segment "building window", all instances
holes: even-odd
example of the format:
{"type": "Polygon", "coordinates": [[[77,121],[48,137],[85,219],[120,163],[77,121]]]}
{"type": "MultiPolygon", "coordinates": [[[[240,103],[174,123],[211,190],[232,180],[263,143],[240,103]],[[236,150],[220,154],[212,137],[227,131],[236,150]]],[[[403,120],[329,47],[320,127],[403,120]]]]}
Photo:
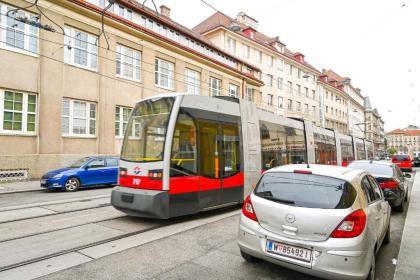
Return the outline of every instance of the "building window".
{"type": "Polygon", "coordinates": [[[248,58],[250,57],[250,46],[249,46],[245,44],[243,44],[243,57],[248,58]]]}
{"type": "Polygon", "coordinates": [[[297,112],[301,112],[301,102],[297,102],[297,112]]]}
{"type": "Polygon", "coordinates": [[[97,69],[97,52],[98,48],[96,44],[97,36],[92,35],[82,31],[67,26],[63,29],[65,30],[64,43],[65,43],[64,52],[64,61],[65,63],[77,66],[83,68],[96,71],[97,69]]]}
{"type": "Polygon", "coordinates": [[[238,86],[233,84],[229,84],[229,96],[237,98],[239,97],[239,88],[238,86]]]}
{"type": "Polygon", "coordinates": [[[121,45],[117,45],[116,64],[116,72],[117,76],[128,79],[140,81],[140,70],[141,53],[138,51],[121,45]]]}
{"type": "Polygon", "coordinates": [[[328,109],[329,111],[329,107],[327,106],[326,106],[326,111],[327,115],[329,112],[328,109]]]}
{"type": "Polygon", "coordinates": [[[36,128],[37,100],[37,95],[7,90],[0,90],[0,132],[4,133],[21,134],[35,134],[36,128]]]}
{"type": "Polygon", "coordinates": [[[301,93],[301,86],[298,84],[296,84],[296,89],[297,93],[301,93]]]}
{"type": "Polygon", "coordinates": [[[299,69],[297,69],[297,78],[301,78],[301,70],[299,69]]]}
{"type": "Polygon", "coordinates": [[[317,115],[316,111],[316,107],[314,106],[312,106],[313,115],[316,116],[317,115]]]}
{"type": "Polygon", "coordinates": [[[273,86],[273,76],[269,74],[267,74],[267,85],[271,87],[273,86]]]}
{"type": "Polygon", "coordinates": [[[253,100],[254,89],[252,88],[247,87],[246,90],[246,96],[247,100],[252,102],[253,100]]]}
{"type": "Polygon", "coordinates": [[[269,55],[267,57],[267,66],[269,67],[273,67],[273,57],[269,55]]]}
{"type": "Polygon", "coordinates": [[[283,78],[279,77],[278,76],[277,83],[278,89],[283,90],[283,78]]]}
{"type": "Polygon", "coordinates": [[[272,106],[273,104],[273,95],[269,94],[267,96],[267,105],[272,106]]]}
{"type": "Polygon", "coordinates": [[[262,63],[262,51],[256,50],[255,49],[256,59],[258,63],[262,63]]]}
{"type": "Polygon", "coordinates": [[[229,52],[234,54],[236,51],[236,40],[230,37],[228,37],[227,40],[227,46],[228,52],[229,52]]]}
{"type": "Polygon", "coordinates": [[[174,90],[174,64],[170,62],[157,58],[155,60],[155,85],[162,88],[174,90]]]}
{"type": "Polygon", "coordinates": [[[200,81],[200,72],[192,70],[187,68],[185,71],[186,80],[185,81],[185,87],[186,92],[197,95],[200,95],[200,86],[201,88],[200,81]]]}
{"type": "Polygon", "coordinates": [[[17,8],[10,6],[4,4],[0,2],[0,47],[6,49],[27,54],[38,54],[38,44],[39,28],[16,20],[12,17],[18,17],[27,18],[38,23],[39,21],[39,16],[28,12],[21,9],[17,11],[10,13],[10,17],[3,16],[9,11],[17,8]]]}
{"type": "Polygon", "coordinates": [[[291,93],[293,92],[293,85],[291,81],[288,81],[288,92],[291,93]]]}
{"type": "Polygon", "coordinates": [[[278,59],[277,62],[277,68],[279,71],[283,71],[283,69],[284,63],[282,59],[278,59]]]}
{"type": "Polygon", "coordinates": [[[221,85],[222,81],[219,79],[212,77],[210,77],[209,82],[210,95],[213,96],[220,96],[221,94],[221,85]]]}
{"type": "Polygon", "coordinates": [[[308,97],[309,97],[309,89],[306,87],[304,88],[305,92],[305,96],[308,97]]]}
{"type": "Polygon", "coordinates": [[[312,90],[312,99],[315,100],[316,99],[316,95],[315,90],[312,90]]]}
{"type": "Polygon", "coordinates": [[[293,107],[293,101],[290,99],[288,99],[287,102],[287,109],[291,111],[293,107]]]}
{"type": "Polygon", "coordinates": [[[115,115],[115,136],[118,137],[123,137],[127,126],[132,109],[133,108],[126,107],[116,106],[115,115]]]}
{"type": "Polygon", "coordinates": [[[279,95],[278,100],[278,108],[283,108],[283,97],[280,97],[279,95]]]}
{"type": "Polygon", "coordinates": [[[308,104],[304,104],[304,112],[307,114],[309,111],[309,105],[308,104]]]}
{"type": "Polygon", "coordinates": [[[63,136],[95,136],[96,132],[96,103],[87,102],[83,101],[68,99],[63,99],[62,116],[62,132],[63,136]]]}
{"type": "Polygon", "coordinates": [[[293,73],[293,67],[290,63],[289,68],[289,75],[292,75],[293,73]]]}

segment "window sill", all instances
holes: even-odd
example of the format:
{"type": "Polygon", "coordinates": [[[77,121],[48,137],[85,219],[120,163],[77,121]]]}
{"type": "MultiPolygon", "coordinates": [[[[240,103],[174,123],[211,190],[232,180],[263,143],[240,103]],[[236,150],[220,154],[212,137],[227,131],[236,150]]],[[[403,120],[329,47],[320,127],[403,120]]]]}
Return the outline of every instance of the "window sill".
{"type": "Polygon", "coordinates": [[[141,79],[138,79],[130,78],[120,75],[116,75],[117,78],[124,80],[126,80],[138,83],[142,83],[141,79]]]}
{"type": "Polygon", "coordinates": [[[39,136],[35,133],[34,133],[14,132],[2,131],[1,133],[0,131],[0,136],[16,136],[31,137],[35,137],[39,136]]]}
{"type": "Polygon", "coordinates": [[[97,138],[96,135],[62,135],[63,138],[68,138],[83,139],[95,139],[97,138]]]}
{"type": "Polygon", "coordinates": [[[156,87],[159,88],[171,91],[175,91],[175,88],[171,88],[162,86],[155,84],[156,87]]]}
{"type": "Polygon", "coordinates": [[[91,68],[81,65],[73,63],[65,62],[64,63],[64,64],[70,66],[81,69],[89,71],[94,73],[98,73],[98,70],[96,69],[91,68]]]}

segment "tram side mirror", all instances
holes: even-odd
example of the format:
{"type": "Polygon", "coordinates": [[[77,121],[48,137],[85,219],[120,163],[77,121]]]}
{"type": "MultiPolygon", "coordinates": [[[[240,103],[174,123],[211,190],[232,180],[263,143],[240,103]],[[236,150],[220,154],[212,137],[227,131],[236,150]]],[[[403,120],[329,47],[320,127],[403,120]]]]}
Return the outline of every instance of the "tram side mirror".
{"type": "Polygon", "coordinates": [[[394,192],[387,188],[383,190],[385,201],[391,201],[397,198],[397,196],[394,192]]]}

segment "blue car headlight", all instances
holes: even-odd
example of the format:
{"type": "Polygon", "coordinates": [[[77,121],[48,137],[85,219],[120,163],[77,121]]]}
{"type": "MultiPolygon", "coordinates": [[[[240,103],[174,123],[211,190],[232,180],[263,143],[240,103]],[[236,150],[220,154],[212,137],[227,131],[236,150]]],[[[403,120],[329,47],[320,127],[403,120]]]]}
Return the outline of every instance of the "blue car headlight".
{"type": "Polygon", "coordinates": [[[62,176],[63,178],[63,175],[62,174],[58,174],[56,175],[55,175],[51,178],[54,179],[61,179],[62,176]]]}

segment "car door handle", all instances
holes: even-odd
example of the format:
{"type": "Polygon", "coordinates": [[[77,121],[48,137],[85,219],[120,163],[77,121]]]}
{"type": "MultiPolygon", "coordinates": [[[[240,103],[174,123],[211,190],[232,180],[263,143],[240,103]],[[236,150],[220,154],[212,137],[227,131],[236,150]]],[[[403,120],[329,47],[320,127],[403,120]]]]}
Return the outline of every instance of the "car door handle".
{"type": "Polygon", "coordinates": [[[382,217],[378,216],[374,218],[376,219],[374,220],[377,220],[382,219],[380,218],[382,217]]]}

